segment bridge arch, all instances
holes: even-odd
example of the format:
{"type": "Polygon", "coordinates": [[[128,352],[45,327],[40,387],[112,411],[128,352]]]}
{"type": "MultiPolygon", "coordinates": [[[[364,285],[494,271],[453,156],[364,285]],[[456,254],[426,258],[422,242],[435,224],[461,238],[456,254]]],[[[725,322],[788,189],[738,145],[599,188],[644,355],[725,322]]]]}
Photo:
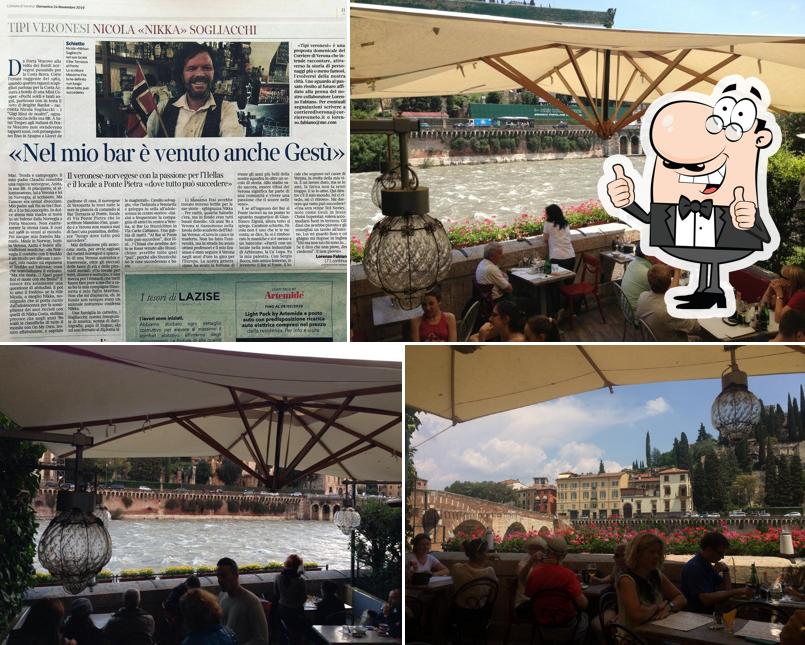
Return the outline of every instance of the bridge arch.
{"type": "Polygon", "coordinates": [[[640,154],[640,141],[638,135],[632,135],[630,139],[630,155],[636,155],[640,154]]]}
{"type": "Polygon", "coordinates": [[[454,535],[458,536],[461,532],[467,536],[480,533],[481,535],[486,531],[486,527],[479,521],[475,519],[469,519],[462,522],[454,528],[454,535]]]}
{"type": "Polygon", "coordinates": [[[620,136],[619,139],[619,153],[624,155],[628,155],[628,140],[626,136],[620,136]]]}
{"type": "Polygon", "coordinates": [[[522,523],[518,521],[516,521],[509,525],[509,526],[506,530],[504,537],[506,537],[513,533],[525,533],[526,530],[522,523]]]}
{"type": "Polygon", "coordinates": [[[317,520],[321,520],[321,509],[318,503],[311,504],[311,519],[317,520]]]}
{"type": "Polygon", "coordinates": [[[321,519],[325,521],[330,521],[331,517],[331,508],[328,504],[324,504],[322,507],[321,519]]]}

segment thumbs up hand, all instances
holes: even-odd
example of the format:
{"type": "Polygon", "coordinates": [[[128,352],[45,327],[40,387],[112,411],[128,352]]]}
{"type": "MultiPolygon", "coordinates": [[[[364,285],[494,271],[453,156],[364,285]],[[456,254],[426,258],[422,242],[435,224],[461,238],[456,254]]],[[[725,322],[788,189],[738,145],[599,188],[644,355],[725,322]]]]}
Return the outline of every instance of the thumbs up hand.
{"type": "Polygon", "coordinates": [[[757,208],[756,203],[745,200],[743,187],[739,186],[734,189],[734,198],[729,208],[733,224],[736,228],[744,230],[754,227],[757,208]]]}
{"type": "Polygon", "coordinates": [[[625,175],[624,167],[618,163],[612,166],[615,173],[615,179],[607,184],[607,192],[613,204],[616,208],[623,208],[631,204],[635,201],[635,189],[633,180],[625,175]]]}

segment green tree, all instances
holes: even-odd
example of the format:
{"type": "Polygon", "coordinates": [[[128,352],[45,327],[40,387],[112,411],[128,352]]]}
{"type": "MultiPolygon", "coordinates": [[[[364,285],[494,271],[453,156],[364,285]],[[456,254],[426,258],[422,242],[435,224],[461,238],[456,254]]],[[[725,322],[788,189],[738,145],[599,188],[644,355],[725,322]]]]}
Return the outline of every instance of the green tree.
{"type": "Polygon", "coordinates": [[[464,481],[465,482],[456,481],[445,488],[445,491],[467,496],[499,503],[507,503],[514,502],[516,498],[514,491],[504,484],[491,481],[482,481],[478,482],[464,481]]]}
{"type": "Polygon", "coordinates": [[[129,478],[136,481],[158,482],[163,465],[161,459],[157,458],[131,458],[131,466],[129,472],[129,478]]]}
{"type": "Polygon", "coordinates": [[[759,483],[753,474],[742,474],[737,476],[730,486],[730,496],[734,504],[740,508],[744,508],[751,505],[757,493],[759,483]]]}
{"type": "Polygon", "coordinates": [[[694,507],[700,512],[706,512],[708,509],[704,507],[707,505],[705,490],[706,486],[705,481],[705,473],[703,465],[700,461],[696,461],[691,474],[692,480],[692,495],[694,507]]]}
{"type": "Polygon", "coordinates": [[[724,510],[726,506],[725,493],[722,488],[721,464],[717,453],[714,451],[707,454],[704,461],[705,481],[703,494],[704,498],[704,510],[720,512],[724,510]]]}
{"type": "Polygon", "coordinates": [[[219,467],[217,473],[218,478],[226,485],[233,485],[237,483],[241,476],[242,470],[240,466],[225,458],[219,467]]]}
{"type": "Polygon", "coordinates": [[[372,573],[368,580],[363,578],[359,580],[360,586],[369,587],[367,590],[382,598],[387,596],[390,589],[401,587],[402,555],[402,509],[389,507],[385,503],[373,501],[360,505],[358,511],[361,516],[361,525],[355,532],[355,551],[358,562],[363,565],[371,567],[372,573]]]}
{"type": "Polygon", "coordinates": [[[685,469],[690,469],[691,465],[690,445],[686,433],[682,431],[679,441],[677,466],[680,468],[685,469]]]}
{"type": "Polygon", "coordinates": [[[748,439],[744,438],[735,446],[735,454],[738,465],[741,471],[746,473],[750,472],[752,468],[751,459],[749,452],[748,439]]]}
{"type": "MultiPolygon", "coordinates": [[[[782,149],[769,158],[767,174],[767,195],[769,212],[780,234],[780,243],[778,249],[768,261],[758,263],[779,274],[782,265],[805,262],[803,247],[804,236],[802,218],[793,216],[794,208],[799,199],[799,187],[805,172],[805,156],[794,154],[787,150],[782,149]]],[[[805,143],[801,139],[796,139],[799,145],[805,143]]]]}
{"type": "Polygon", "coordinates": [[[715,438],[707,432],[703,423],[700,423],[700,427],[698,431],[697,442],[704,442],[710,440],[715,440],[715,438]]]}
{"type": "Polygon", "coordinates": [[[789,472],[791,491],[791,495],[790,504],[796,506],[800,506],[803,501],[803,494],[805,487],[805,481],[803,481],[803,467],[801,459],[798,454],[794,454],[791,458],[789,464],[789,472]]]}
{"type": "Polygon", "coordinates": [[[765,505],[774,507],[779,505],[779,493],[778,489],[776,460],[770,449],[770,445],[767,445],[764,472],[764,481],[766,497],[765,498],[765,505]]]}
{"type": "MultiPolygon", "coordinates": [[[[44,450],[42,445],[0,438],[0,476],[4,484],[0,487],[0,546],[0,634],[6,631],[10,622],[21,608],[25,593],[32,584],[34,576],[33,564],[35,552],[36,521],[32,501],[37,494],[39,478],[35,471],[36,465],[44,450]]],[[[3,431],[17,428],[0,412],[0,437],[3,431]]]]}
{"type": "Polygon", "coordinates": [[[647,430],[645,442],[645,446],[646,466],[651,468],[652,464],[652,456],[650,436],[649,432],[647,430]]]}
{"type": "Polygon", "coordinates": [[[500,104],[502,97],[502,92],[489,92],[486,96],[485,102],[491,104],[500,104]]]}
{"type": "Polygon", "coordinates": [[[211,467],[209,463],[205,460],[203,461],[199,461],[196,465],[196,483],[202,485],[206,485],[210,480],[212,473],[211,467]]]}
{"type": "Polygon", "coordinates": [[[787,421],[789,433],[789,441],[799,441],[803,439],[803,429],[801,426],[800,416],[798,404],[796,398],[794,398],[791,403],[787,418],[787,421]]]}

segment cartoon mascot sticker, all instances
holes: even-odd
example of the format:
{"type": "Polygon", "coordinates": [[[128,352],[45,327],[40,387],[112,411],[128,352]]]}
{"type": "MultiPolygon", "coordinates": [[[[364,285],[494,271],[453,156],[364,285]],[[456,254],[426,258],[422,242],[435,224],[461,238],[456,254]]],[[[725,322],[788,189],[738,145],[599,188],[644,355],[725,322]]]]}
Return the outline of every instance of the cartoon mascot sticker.
{"type": "Polygon", "coordinates": [[[729,273],[770,257],[779,245],[779,234],[768,212],[766,186],[768,158],[780,148],[781,132],[768,108],[771,99],[767,88],[759,79],[731,76],[721,79],[710,96],[692,92],[678,92],[665,95],[648,108],[641,129],[641,141],[647,157],[642,178],[627,157],[620,155],[608,157],[604,164],[604,175],[598,180],[598,198],[611,215],[640,230],[642,250],[672,266],[690,271],[690,286],[670,289],[664,297],[670,314],[679,318],[725,317],[735,312],[735,294],[729,282],[729,273]]]}

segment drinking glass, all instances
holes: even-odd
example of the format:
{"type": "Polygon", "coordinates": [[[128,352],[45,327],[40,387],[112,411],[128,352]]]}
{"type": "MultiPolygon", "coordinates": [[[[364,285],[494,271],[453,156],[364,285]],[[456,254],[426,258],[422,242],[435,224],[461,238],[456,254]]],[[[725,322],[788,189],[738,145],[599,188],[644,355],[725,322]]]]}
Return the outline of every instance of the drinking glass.
{"type": "Polygon", "coordinates": [[[737,611],[738,610],[734,609],[730,611],[723,614],[723,621],[726,628],[728,634],[733,635],[734,633],[733,629],[737,611]]]}

